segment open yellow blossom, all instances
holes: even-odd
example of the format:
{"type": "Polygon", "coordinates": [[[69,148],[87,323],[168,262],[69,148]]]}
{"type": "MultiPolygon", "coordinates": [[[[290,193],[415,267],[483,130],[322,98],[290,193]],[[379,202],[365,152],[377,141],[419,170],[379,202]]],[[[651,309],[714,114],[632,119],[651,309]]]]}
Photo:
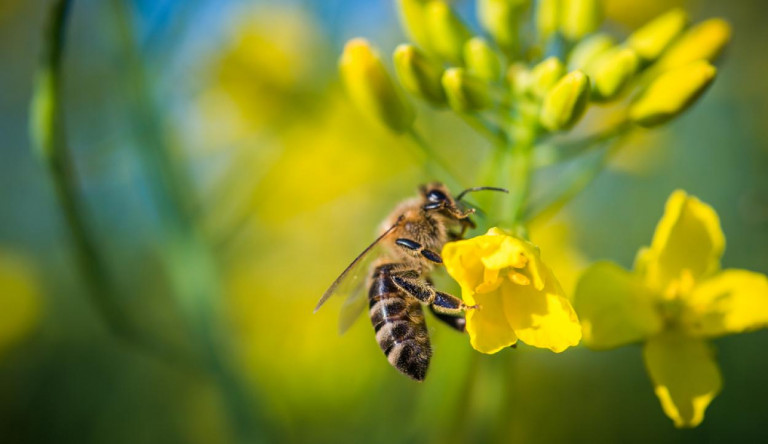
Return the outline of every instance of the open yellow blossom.
{"type": "Polygon", "coordinates": [[[513,236],[498,228],[492,228],[484,235],[469,239],[446,244],[441,253],[448,273],[460,284],[464,301],[469,305],[480,305],[475,309],[468,311],[466,317],[466,327],[472,347],[483,353],[495,353],[516,343],[518,339],[529,345],[558,352],[578,344],[581,338],[581,329],[577,316],[552,272],[541,260],[538,248],[531,243],[513,236]]]}
{"type": "Polygon", "coordinates": [[[720,270],[720,259],[726,242],[716,212],[709,206],[680,190],[671,195],[650,247],[641,249],[636,261],[634,273],[608,262],[597,263],[584,273],[577,287],[574,303],[582,323],[585,345],[597,349],[606,349],[644,340],[645,364],[664,411],[678,427],[696,427],[703,419],[705,409],[721,389],[721,375],[707,339],[768,326],[768,280],[764,275],[744,270],[720,270]]]}

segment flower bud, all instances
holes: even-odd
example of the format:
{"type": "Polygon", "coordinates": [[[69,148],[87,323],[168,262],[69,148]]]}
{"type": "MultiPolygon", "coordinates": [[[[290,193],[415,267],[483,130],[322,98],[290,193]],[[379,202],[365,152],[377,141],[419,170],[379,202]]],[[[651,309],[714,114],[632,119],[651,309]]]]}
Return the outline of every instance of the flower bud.
{"type": "Polygon", "coordinates": [[[532,74],[525,63],[518,62],[510,65],[507,71],[506,76],[507,81],[510,85],[512,93],[519,96],[525,94],[529,89],[532,82],[532,74]]]}
{"type": "Polygon", "coordinates": [[[560,29],[564,37],[569,40],[575,41],[597,30],[601,24],[602,20],[602,9],[600,0],[562,0],[562,7],[559,18],[560,22],[560,29]]]}
{"type": "Polygon", "coordinates": [[[464,57],[468,72],[478,77],[478,78],[492,82],[499,80],[501,73],[501,63],[497,54],[482,37],[474,37],[465,43],[464,52],[464,57]]]}
{"type": "Polygon", "coordinates": [[[364,113],[376,120],[382,122],[396,132],[403,132],[410,128],[415,118],[414,110],[401,91],[392,80],[375,51],[365,39],[356,38],[347,42],[339,63],[340,70],[343,81],[352,100],[364,113]]]}
{"type": "Polygon", "coordinates": [[[560,23],[560,17],[562,6],[562,0],[540,0],[537,2],[536,17],[536,25],[540,42],[545,42],[553,34],[558,31],[560,23]]]}
{"type": "Polygon", "coordinates": [[[682,8],[675,8],[657,17],[632,33],[628,38],[626,43],[628,47],[632,48],[640,58],[646,61],[655,61],[677,36],[681,33],[688,23],[688,15],[682,8]]]}
{"type": "Polygon", "coordinates": [[[629,48],[617,48],[600,56],[596,61],[589,65],[587,69],[592,81],[592,98],[596,101],[607,101],[612,99],[619,95],[632,78],[636,72],[639,64],[639,59],[635,52],[629,48]]]}
{"type": "Polygon", "coordinates": [[[426,4],[425,0],[397,0],[400,19],[401,24],[408,38],[424,51],[432,54],[432,50],[429,43],[429,37],[427,27],[425,21],[425,12],[426,4]]]}
{"type": "Polygon", "coordinates": [[[445,71],[442,79],[442,83],[447,96],[448,102],[452,109],[459,112],[477,111],[486,108],[491,103],[488,84],[482,80],[467,74],[463,68],[450,68],[445,71]]]}
{"type": "Polygon", "coordinates": [[[716,69],[706,61],[700,60],[664,73],[651,83],[645,92],[630,106],[629,113],[630,119],[641,126],[650,127],[662,124],[672,119],[684,111],[696,101],[712,82],[716,75],[716,69]]]}
{"type": "Polygon", "coordinates": [[[541,62],[533,68],[531,72],[529,89],[534,96],[542,99],[565,73],[565,68],[562,62],[556,57],[552,56],[541,62]]]}
{"type": "Polygon", "coordinates": [[[396,49],[393,56],[396,73],[401,84],[405,90],[437,106],[446,105],[446,96],[441,81],[444,70],[440,64],[431,60],[414,46],[410,44],[401,44],[396,49]]]}
{"type": "Polygon", "coordinates": [[[714,18],[700,23],[690,29],[677,40],[661,57],[657,64],[657,69],[666,70],[686,65],[694,61],[702,59],[712,62],[720,55],[730,39],[731,31],[730,25],[722,19],[714,18]]]}
{"type": "Polygon", "coordinates": [[[433,0],[425,4],[425,18],[431,50],[439,57],[444,60],[454,64],[462,64],[463,60],[463,51],[464,45],[471,37],[471,33],[449,5],[442,1],[433,0]]]}
{"type": "Polygon", "coordinates": [[[588,76],[581,71],[577,70],[565,75],[551,90],[545,98],[538,118],[542,126],[551,131],[567,130],[573,126],[583,115],[589,100],[590,88],[590,82],[588,76]]]}
{"type": "Polygon", "coordinates": [[[610,49],[615,45],[615,40],[607,34],[599,33],[581,40],[570,52],[568,62],[568,68],[570,71],[578,69],[583,69],[597,59],[601,55],[610,49]]]}
{"type": "Polygon", "coordinates": [[[506,53],[513,54],[517,51],[519,40],[520,23],[521,17],[530,4],[530,0],[477,0],[477,14],[480,22],[484,29],[492,36],[494,40],[506,53]]]}

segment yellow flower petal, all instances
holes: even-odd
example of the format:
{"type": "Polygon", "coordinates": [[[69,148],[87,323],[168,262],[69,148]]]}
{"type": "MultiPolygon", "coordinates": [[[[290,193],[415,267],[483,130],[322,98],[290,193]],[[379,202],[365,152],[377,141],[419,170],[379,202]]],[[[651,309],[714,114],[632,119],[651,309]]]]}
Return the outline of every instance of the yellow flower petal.
{"type": "Polygon", "coordinates": [[[574,298],[574,305],[578,313],[582,325],[585,344],[591,348],[600,349],[607,349],[642,340],[659,332],[663,326],[662,320],[654,306],[656,295],[636,276],[609,262],[598,262],[589,268],[581,277],[577,286],[574,298]]]}
{"type": "Polygon", "coordinates": [[[509,323],[519,339],[529,345],[541,348],[548,348],[555,352],[561,352],[571,346],[577,345],[582,337],[581,328],[576,313],[564,293],[559,283],[547,266],[541,264],[544,278],[544,288],[540,291],[531,286],[521,286],[508,281],[502,284],[501,289],[504,312],[509,323]]]}
{"type": "Polygon", "coordinates": [[[468,311],[466,316],[468,333],[473,347],[484,353],[494,353],[515,343],[518,337],[533,346],[545,348],[558,352],[578,343],[581,337],[581,328],[575,313],[558,282],[550,270],[541,262],[538,249],[535,245],[511,235],[498,228],[492,228],[487,234],[466,240],[448,243],[443,249],[442,254],[447,271],[461,285],[463,298],[468,305],[480,304],[480,308],[468,311]]]}
{"type": "Polygon", "coordinates": [[[470,337],[470,343],[477,351],[490,354],[497,352],[516,343],[517,337],[508,322],[503,309],[502,295],[498,292],[475,296],[475,303],[480,304],[479,308],[468,311],[466,315],[466,330],[470,337]]]}
{"type": "Polygon", "coordinates": [[[676,427],[696,427],[703,419],[706,408],[721,389],[721,376],[710,347],[704,340],[692,338],[677,332],[667,332],[649,339],[644,348],[644,356],[647,369],[665,414],[673,420],[676,427]]]}
{"type": "Polygon", "coordinates": [[[460,241],[447,243],[444,247],[441,254],[447,271],[452,278],[458,282],[462,289],[463,299],[469,304],[474,304],[473,296],[477,287],[484,283],[485,275],[485,270],[480,258],[479,250],[473,247],[477,246],[477,242],[473,239],[460,241]]]}
{"type": "Polygon", "coordinates": [[[768,326],[768,278],[762,274],[744,270],[726,270],[697,285],[687,300],[683,318],[684,324],[691,334],[711,337],[742,332],[768,326]]]}
{"type": "Polygon", "coordinates": [[[714,209],[694,197],[688,196],[684,191],[678,190],[673,193],[667,201],[665,213],[657,227],[650,249],[642,259],[647,283],[653,288],[663,292],[672,281],[679,279],[685,274],[689,274],[695,281],[719,269],[719,261],[725,246],[725,239],[720,226],[719,219],[714,209]]]}

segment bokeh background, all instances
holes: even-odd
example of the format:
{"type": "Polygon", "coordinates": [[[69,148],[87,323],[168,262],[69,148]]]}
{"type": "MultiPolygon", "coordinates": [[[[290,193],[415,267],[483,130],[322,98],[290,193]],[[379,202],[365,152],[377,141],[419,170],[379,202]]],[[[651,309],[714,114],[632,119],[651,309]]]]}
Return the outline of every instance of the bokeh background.
{"type": "MultiPolygon", "coordinates": [[[[314,303],[340,271],[372,239],[379,222],[397,202],[427,180],[411,153],[414,147],[365,120],[343,96],[335,64],[345,40],[364,35],[388,54],[403,38],[392,1],[313,0],[75,0],[67,37],[63,86],[65,125],[89,232],[104,260],[110,298],[145,340],[139,343],[113,335],[91,300],[47,169],[33,150],[27,130],[29,106],[50,1],[0,1],[0,442],[154,443],[267,442],[753,442],[768,441],[768,330],[715,340],[725,388],[708,409],[704,423],[694,430],[677,430],[663,414],[645,372],[639,346],[598,353],[579,347],[558,355],[524,346],[488,357],[472,351],[466,338],[430,321],[434,357],[427,382],[419,385],[399,375],[385,361],[364,318],[342,337],[335,332],[339,300],[312,316],[314,303]],[[162,193],[169,169],[186,204],[171,201],[162,193]]],[[[637,248],[648,243],[669,192],[681,187],[717,208],[729,244],[722,265],[768,272],[768,58],[765,54],[767,5],[761,0],[732,1],[700,0],[649,1],[607,0],[610,29],[619,36],[673,5],[684,5],[695,20],[721,15],[733,24],[734,36],[715,85],[691,111],[662,130],[638,134],[608,170],[548,225],[534,229],[532,238],[568,289],[589,261],[610,258],[629,268],[637,248]]],[[[418,125],[453,164],[471,168],[488,144],[451,115],[421,109],[418,125]]],[[[473,1],[455,1],[463,16],[472,21],[473,1]]]]}

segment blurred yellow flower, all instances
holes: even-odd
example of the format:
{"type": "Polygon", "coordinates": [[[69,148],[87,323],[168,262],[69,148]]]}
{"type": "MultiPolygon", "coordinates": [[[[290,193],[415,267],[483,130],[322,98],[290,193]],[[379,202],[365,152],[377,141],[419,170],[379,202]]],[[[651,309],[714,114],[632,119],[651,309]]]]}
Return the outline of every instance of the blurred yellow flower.
{"type": "Polygon", "coordinates": [[[720,270],[720,259],[726,242],[716,212],[709,206],[679,190],[671,195],[650,247],[640,250],[632,273],[608,262],[597,263],[584,273],[577,287],[574,303],[582,323],[585,345],[597,349],[605,349],[640,341],[645,341],[644,354],[646,366],[664,411],[678,427],[694,427],[702,421],[705,409],[721,389],[721,375],[706,339],[768,326],[768,279],[761,274],[743,270],[720,270]]]}
{"type": "Polygon", "coordinates": [[[442,252],[447,271],[461,285],[463,298],[468,305],[480,305],[466,313],[466,327],[472,346],[482,353],[495,353],[516,343],[518,339],[533,346],[559,352],[578,344],[581,338],[581,329],[577,316],[553,273],[541,260],[538,248],[531,243],[511,235],[498,228],[492,228],[486,234],[474,238],[446,244],[442,252]]]}
{"type": "Polygon", "coordinates": [[[24,337],[37,325],[40,315],[40,297],[36,280],[27,263],[16,257],[0,253],[0,305],[2,309],[0,313],[0,355],[24,337]]]}
{"type": "Polygon", "coordinates": [[[630,119],[641,126],[650,127],[666,123],[686,110],[704,93],[714,80],[717,73],[717,69],[704,60],[699,60],[666,72],[653,81],[650,85],[631,105],[629,111],[630,119]]]}

